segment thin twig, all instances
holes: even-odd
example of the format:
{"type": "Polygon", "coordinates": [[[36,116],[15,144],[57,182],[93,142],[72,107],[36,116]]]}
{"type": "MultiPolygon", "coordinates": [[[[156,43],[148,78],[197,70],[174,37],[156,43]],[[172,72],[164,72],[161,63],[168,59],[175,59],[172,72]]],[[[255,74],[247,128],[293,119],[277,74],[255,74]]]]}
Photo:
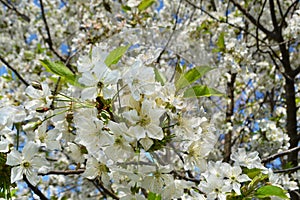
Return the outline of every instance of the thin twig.
{"type": "Polygon", "coordinates": [[[174,34],[178,23],[179,13],[182,2],[182,0],[180,0],[175,16],[175,21],[173,26],[171,35],[169,36],[168,40],[163,49],[160,53],[158,57],[157,58],[156,63],[160,63],[159,62],[163,54],[166,50],[174,34]]]}
{"type": "Polygon", "coordinates": [[[26,87],[29,86],[29,83],[21,76],[19,72],[12,67],[0,54],[0,61],[4,63],[8,68],[14,72],[16,76],[20,79],[22,83],[26,85],[26,87]]]}
{"type": "Polygon", "coordinates": [[[270,156],[262,159],[262,163],[266,163],[277,158],[291,153],[296,151],[300,151],[300,146],[296,147],[295,147],[291,149],[289,149],[285,151],[280,152],[270,156]]]}
{"type": "Polygon", "coordinates": [[[272,171],[274,172],[272,173],[291,173],[299,170],[300,169],[300,165],[292,168],[285,169],[272,171]]]}
{"type": "MultiPolygon", "coordinates": [[[[41,0],[39,0],[40,4],[40,6],[42,17],[45,27],[47,34],[47,38],[44,39],[45,41],[48,45],[50,49],[61,61],[65,63],[68,68],[74,73],[76,72],[72,69],[72,67],[69,63],[68,59],[64,58],[54,47],[53,42],[51,35],[50,29],[48,24],[47,21],[45,13],[43,1],[41,0]]],[[[42,37],[44,36],[41,33],[42,37]]]]}
{"type": "Polygon", "coordinates": [[[75,170],[57,170],[49,171],[45,173],[39,173],[37,174],[43,176],[48,175],[68,175],[81,174],[86,170],[84,169],[79,169],[75,170]]]}
{"type": "Polygon", "coordinates": [[[11,2],[7,1],[8,2],[1,0],[0,1],[1,2],[7,7],[7,8],[12,10],[19,16],[27,22],[30,22],[30,18],[26,15],[20,12],[11,2]]]}

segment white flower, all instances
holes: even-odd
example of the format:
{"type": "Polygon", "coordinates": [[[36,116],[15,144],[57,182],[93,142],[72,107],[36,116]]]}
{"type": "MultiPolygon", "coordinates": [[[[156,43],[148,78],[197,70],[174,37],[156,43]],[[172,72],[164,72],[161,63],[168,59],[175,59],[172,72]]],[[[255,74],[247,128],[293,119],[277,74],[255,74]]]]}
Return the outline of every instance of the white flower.
{"type": "Polygon", "coordinates": [[[35,132],[35,136],[36,142],[37,142],[41,145],[39,146],[45,146],[50,150],[61,150],[61,146],[58,140],[60,138],[59,136],[60,134],[58,129],[54,129],[48,130],[48,127],[47,122],[43,122],[35,132]]]}
{"type": "Polygon", "coordinates": [[[162,168],[157,168],[157,170],[152,172],[147,176],[146,176],[142,182],[142,187],[149,190],[154,193],[159,194],[160,194],[165,186],[168,185],[174,181],[173,177],[170,173],[171,169],[164,167],[160,167],[162,168]]]}
{"type": "Polygon", "coordinates": [[[120,125],[114,122],[110,121],[108,125],[113,134],[114,140],[113,144],[105,148],[104,153],[105,151],[106,155],[114,161],[121,162],[123,162],[134,155],[134,151],[131,145],[129,144],[132,140],[131,138],[126,135],[126,134],[128,130],[124,123],[121,124],[123,125],[120,125]]]}
{"type": "Polygon", "coordinates": [[[161,127],[159,127],[160,122],[159,119],[161,116],[165,111],[164,110],[153,107],[151,102],[148,100],[144,100],[144,101],[139,112],[136,111],[138,110],[131,110],[123,114],[124,117],[131,122],[133,126],[129,128],[129,131],[134,133],[136,138],[138,139],[145,138],[146,134],[149,138],[158,139],[160,140],[164,138],[163,132],[161,127]]]}
{"type": "Polygon", "coordinates": [[[122,79],[123,79],[126,84],[128,84],[129,88],[130,88],[131,94],[136,101],[139,101],[140,99],[141,94],[150,95],[154,93],[158,84],[155,81],[155,76],[153,68],[147,67],[144,66],[141,60],[137,60],[131,67],[124,75],[122,79]]]}
{"type": "Polygon", "coordinates": [[[245,149],[244,148],[240,148],[239,147],[238,152],[234,152],[231,154],[231,158],[234,162],[235,160],[235,165],[239,166],[243,166],[249,168],[249,169],[254,168],[258,168],[265,169],[265,168],[261,163],[261,161],[258,155],[259,155],[259,153],[255,151],[247,154],[245,149]]]}
{"type": "Polygon", "coordinates": [[[211,175],[207,177],[206,181],[201,181],[200,185],[199,186],[200,190],[206,194],[207,194],[207,199],[210,200],[214,200],[217,198],[220,200],[226,200],[226,192],[230,192],[230,186],[225,184],[224,180],[220,178],[213,175],[211,175]]]}
{"type": "Polygon", "coordinates": [[[38,145],[32,142],[28,142],[23,149],[22,153],[19,152],[15,150],[12,150],[8,155],[6,164],[12,166],[16,166],[11,169],[11,181],[12,183],[19,180],[23,179],[23,175],[27,175],[26,176],[28,180],[31,184],[35,185],[38,183],[39,179],[37,175],[38,170],[42,167],[47,165],[47,163],[46,159],[38,156],[37,155],[39,149],[38,145]]]}
{"type": "MultiPolygon", "coordinates": [[[[74,118],[75,125],[77,132],[75,142],[84,145],[87,149],[89,153],[96,153],[103,147],[113,144],[113,137],[105,130],[104,123],[100,120],[97,118],[92,116],[88,117],[83,114],[81,114],[82,112],[78,113],[74,116],[74,118]]],[[[84,109],[85,111],[88,109],[84,109]]]]}
{"type": "Polygon", "coordinates": [[[46,107],[48,108],[52,102],[50,96],[51,98],[51,92],[49,87],[47,83],[46,82],[42,82],[44,83],[41,83],[41,89],[36,89],[32,86],[31,85],[27,87],[25,91],[26,93],[32,100],[28,102],[25,104],[25,108],[29,110],[34,110],[39,107],[46,107]]]}
{"type": "Polygon", "coordinates": [[[242,174],[241,175],[242,171],[241,167],[237,166],[235,166],[231,167],[228,163],[224,163],[223,168],[222,166],[222,170],[224,173],[225,177],[229,178],[226,180],[231,186],[234,191],[239,195],[241,194],[240,189],[241,185],[240,183],[248,181],[252,181],[251,180],[246,174],[242,174]]]}
{"type": "Polygon", "coordinates": [[[90,99],[95,99],[98,95],[102,93],[104,98],[105,99],[109,99],[113,97],[116,93],[115,89],[111,85],[116,84],[119,79],[119,71],[115,70],[110,70],[106,65],[104,62],[98,62],[95,66],[91,71],[87,71],[82,74],[82,77],[79,78],[79,82],[87,86],[88,87],[83,89],[81,95],[81,99],[85,100],[90,99]]]}
{"type": "Polygon", "coordinates": [[[85,172],[82,175],[87,178],[90,179],[94,179],[98,176],[100,177],[106,187],[110,182],[110,178],[108,174],[109,169],[106,164],[106,159],[104,155],[101,156],[99,156],[98,161],[96,158],[92,157],[90,157],[87,159],[86,168],[85,172]]]}

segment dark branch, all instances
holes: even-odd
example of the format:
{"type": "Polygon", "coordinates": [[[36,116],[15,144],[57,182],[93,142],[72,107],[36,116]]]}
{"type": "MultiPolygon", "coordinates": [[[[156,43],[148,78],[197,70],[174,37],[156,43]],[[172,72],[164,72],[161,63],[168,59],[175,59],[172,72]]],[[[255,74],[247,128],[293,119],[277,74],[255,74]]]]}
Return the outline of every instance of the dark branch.
{"type": "Polygon", "coordinates": [[[230,0],[230,2],[232,2],[237,8],[237,9],[243,13],[243,15],[245,15],[248,20],[257,27],[270,38],[271,38],[277,41],[278,39],[276,35],[277,34],[275,34],[268,30],[261,24],[246,10],[238,3],[234,0],[230,0]]]}
{"type": "Polygon", "coordinates": [[[286,18],[290,11],[293,7],[297,6],[297,5],[299,2],[299,0],[295,0],[288,8],[285,13],[283,17],[282,18],[281,25],[279,26],[283,27],[284,25],[285,18],[286,18]]]}
{"type": "Polygon", "coordinates": [[[272,171],[275,173],[291,173],[299,170],[300,169],[300,165],[292,168],[285,169],[272,171]]]}
{"type": "Polygon", "coordinates": [[[43,176],[48,175],[68,175],[81,174],[86,170],[84,169],[80,169],[76,170],[59,170],[49,171],[45,173],[39,173],[37,174],[43,176]]]}
{"type": "Polygon", "coordinates": [[[99,179],[94,179],[96,180],[92,181],[97,188],[101,193],[104,193],[108,195],[114,199],[118,200],[120,199],[114,192],[109,190],[110,189],[105,188],[105,187],[99,179]]]}
{"type": "Polygon", "coordinates": [[[14,72],[16,76],[20,79],[22,83],[26,85],[26,87],[29,86],[29,83],[20,75],[18,71],[13,68],[0,54],[0,61],[5,65],[11,70],[14,72]]]}
{"type": "Polygon", "coordinates": [[[38,196],[39,196],[41,200],[48,200],[48,198],[35,186],[30,183],[25,175],[23,175],[23,179],[31,190],[38,196]]]}
{"type": "Polygon", "coordinates": [[[182,2],[182,0],[179,3],[179,5],[176,12],[175,17],[175,19],[174,26],[173,26],[171,35],[170,35],[166,44],[164,47],[164,49],[162,50],[157,58],[156,63],[160,63],[159,62],[161,58],[161,57],[166,50],[174,34],[178,23],[179,13],[182,2]]]}
{"type": "Polygon", "coordinates": [[[291,153],[296,151],[300,151],[300,146],[290,149],[287,149],[289,150],[283,151],[278,153],[262,159],[262,163],[266,163],[277,158],[291,153]]]}
{"type": "Polygon", "coordinates": [[[2,2],[7,8],[12,10],[19,16],[27,22],[30,22],[30,18],[26,15],[20,12],[12,3],[4,1],[5,0],[0,0],[0,2],[2,2]]]}
{"type": "Polygon", "coordinates": [[[50,49],[61,61],[65,63],[68,68],[74,73],[75,73],[71,66],[68,62],[69,62],[69,60],[63,57],[54,47],[53,43],[49,26],[47,22],[47,21],[44,8],[43,1],[41,0],[39,0],[40,4],[41,11],[42,17],[45,27],[47,34],[47,38],[45,38],[45,41],[48,45],[50,49]]]}

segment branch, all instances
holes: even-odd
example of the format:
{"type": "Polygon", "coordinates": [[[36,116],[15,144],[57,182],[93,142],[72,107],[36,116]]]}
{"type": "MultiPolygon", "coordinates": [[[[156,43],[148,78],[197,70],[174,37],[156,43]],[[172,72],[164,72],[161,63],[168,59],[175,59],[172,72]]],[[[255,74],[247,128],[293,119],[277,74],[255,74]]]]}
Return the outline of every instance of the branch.
{"type": "Polygon", "coordinates": [[[0,54],[0,61],[6,65],[9,69],[13,71],[17,77],[21,80],[22,83],[26,85],[26,87],[30,85],[29,84],[18,72],[18,71],[13,68],[0,54]]]}
{"type": "Polygon", "coordinates": [[[45,38],[45,41],[48,45],[50,49],[61,61],[65,63],[68,68],[74,73],[76,72],[72,69],[72,68],[70,64],[68,63],[69,61],[65,58],[54,48],[52,39],[49,26],[47,22],[47,21],[44,8],[43,1],[41,0],[39,0],[40,4],[41,11],[42,17],[46,30],[47,34],[47,38],[45,38]]]}
{"type": "Polygon", "coordinates": [[[170,35],[166,44],[164,47],[164,49],[162,50],[157,58],[156,63],[160,63],[159,62],[161,58],[161,57],[166,50],[175,32],[178,21],[180,8],[182,3],[182,0],[180,0],[179,5],[176,12],[175,17],[175,21],[174,26],[173,26],[171,35],[170,35]]]}
{"type": "Polygon", "coordinates": [[[16,12],[16,14],[22,18],[27,22],[30,22],[30,18],[26,15],[18,11],[18,9],[10,2],[6,2],[2,0],[0,0],[0,2],[1,2],[9,9],[14,10],[12,11],[16,12]]]}
{"type": "Polygon", "coordinates": [[[25,175],[23,175],[23,179],[31,190],[37,195],[39,196],[41,200],[48,200],[48,198],[38,189],[39,188],[35,186],[30,183],[25,175]]]}
{"type": "Polygon", "coordinates": [[[238,10],[242,12],[251,23],[257,27],[268,36],[268,37],[273,39],[277,41],[278,40],[277,35],[268,30],[261,24],[247,11],[238,3],[234,0],[230,0],[230,2],[232,2],[238,9],[238,10]]]}
{"type": "Polygon", "coordinates": [[[300,165],[292,168],[285,169],[272,171],[274,172],[272,173],[287,173],[287,172],[291,173],[299,170],[300,169],[300,165]]]}
{"type": "Polygon", "coordinates": [[[49,171],[45,173],[39,173],[37,174],[43,176],[48,175],[69,175],[80,174],[84,172],[86,170],[84,169],[79,169],[77,170],[57,170],[49,171]]]}
{"type": "Polygon", "coordinates": [[[274,0],[269,0],[269,4],[270,8],[271,18],[274,29],[274,30],[276,33],[280,33],[280,27],[278,27],[276,15],[275,10],[274,0]]]}
{"type": "Polygon", "coordinates": [[[280,152],[276,154],[270,156],[262,159],[261,161],[262,163],[266,163],[277,158],[291,153],[296,151],[300,151],[300,146],[296,147],[295,147],[291,149],[289,149],[285,151],[280,152]]]}
{"type": "Polygon", "coordinates": [[[292,9],[295,5],[296,7],[299,2],[299,0],[295,0],[288,8],[282,18],[282,20],[280,26],[283,27],[284,25],[285,19],[289,13],[291,9],[292,9]]]}
{"type": "Polygon", "coordinates": [[[108,195],[114,199],[119,200],[120,198],[113,192],[104,187],[104,186],[99,179],[96,179],[92,181],[97,188],[102,194],[103,192],[108,195]]]}

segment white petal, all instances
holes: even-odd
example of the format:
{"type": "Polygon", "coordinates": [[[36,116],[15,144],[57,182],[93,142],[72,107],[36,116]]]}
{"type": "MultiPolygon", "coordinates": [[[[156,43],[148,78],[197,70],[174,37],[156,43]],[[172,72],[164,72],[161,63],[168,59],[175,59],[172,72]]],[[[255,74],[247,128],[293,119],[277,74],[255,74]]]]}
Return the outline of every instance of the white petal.
{"type": "Polygon", "coordinates": [[[15,150],[13,150],[7,155],[7,159],[6,164],[12,166],[19,165],[22,161],[22,157],[21,153],[15,150]]]}
{"type": "Polygon", "coordinates": [[[12,183],[16,181],[21,180],[23,177],[23,170],[25,169],[19,166],[15,167],[14,166],[11,170],[11,181],[12,183]]]}
{"type": "Polygon", "coordinates": [[[36,186],[39,181],[39,178],[36,173],[31,170],[32,169],[27,169],[26,171],[25,169],[25,174],[28,180],[32,185],[36,186]]]}
{"type": "Polygon", "coordinates": [[[30,141],[30,142],[27,143],[24,148],[22,152],[23,152],[24,158],[24,159],[29,161],[30,160],[36,155],[39,149],[39,146],[35,143],[30,141]]]}
{"type": "Polygon", "coordinates": [[[159,140],[163,139],[164,136],[163,133],[162,129],[158,126],[154,124],[149,124],[151,125],[147,126],[146,130],[147,134],[150,138],[158,139],[159,140]]]}
{"type": "Polygon", "coordinates": [[[81,93],[81,99],[84,100],[91,99],[91,100],[96,98],[97,94],[97,88],[95,87],[89,87],[84,89],[83,89],[81,93]]]}

